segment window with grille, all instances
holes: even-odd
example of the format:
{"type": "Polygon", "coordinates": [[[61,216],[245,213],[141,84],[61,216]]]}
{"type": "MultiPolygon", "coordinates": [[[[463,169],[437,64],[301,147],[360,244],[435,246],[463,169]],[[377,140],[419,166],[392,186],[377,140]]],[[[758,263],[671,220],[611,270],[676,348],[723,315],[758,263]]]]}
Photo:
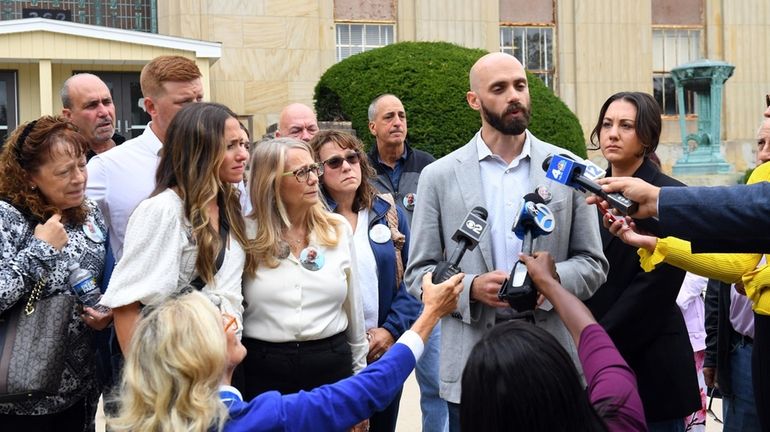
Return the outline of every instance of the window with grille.
{"type": "Polygon", "coordinates": [[[13,0],[0,0],[0,20],[11,20],[34,17],[39,17],[63,20],[79,23],[154,33],[158,32],[157,17],[157,0],[29,0],[25,1],[13,0]]]}
{"type": "Polygon", "coordinates": [[[343,23],[336,23],[336,60],[340,61],[352,55],[377,48],[394,43],[394,24],[383,24],[343,23]]]}
{"type": "Polygon", "coordinates": [[[521,61],[525,69],[542,79],[545,84],[553,90],[554,86],[555,69],[553,61],[553,26],[500,26],[500,51],[511,54],[521,61]]]}
{"type": "MultiPolygon", "coordinates": [[[[678,105],[675,86],[670,72],[673,68],[698,59],[702,57],[701,46],[701,28],[654,28],[652,33],[653,39],[652,51],[653,57],[653,86],[654,96],[661,108],[663,115],[679,115],[678,105]]],[[[685,95],[685,115],[694,114],[695,98],[694,93],[687,91],[685,95]]]]}

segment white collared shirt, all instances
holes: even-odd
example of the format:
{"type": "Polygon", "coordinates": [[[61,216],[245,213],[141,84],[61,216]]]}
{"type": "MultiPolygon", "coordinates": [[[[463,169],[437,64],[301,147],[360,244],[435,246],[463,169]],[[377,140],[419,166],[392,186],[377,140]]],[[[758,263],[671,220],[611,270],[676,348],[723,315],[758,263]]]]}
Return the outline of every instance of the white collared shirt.
{"type": "MultiPolygon", "coordinates": [[[[285,259],[279,259],[279,265],[273,269],[263,263],[258,267],[255,277],[243,276],[243,292],[246,303],[243,336],[264,341],[281,343],[286,342],[320,340],[345,332],[353,354],[353,368],[356,373],[366,365],[365,360],[368,349],[365,333],[362,300],[358,282],[354,276],[355,262],[353,249],[352,230],[349,223],[341,216],[331,213],[331,217],[339,219],[343,227],[337,246],[319,246],[314,233],[309,236],[310,245],[318,249],[320,269],[314,271],[304,267],[298,258],[291,254],[285,259]]],[[[257,225],[251,218],[246,218],[247,235],[252,239],[256,235],[257,225]]]]}
{"type": "Polygon", "coordinates": [[[149,197],[155,187],[155,175],[159,161],[159,154],[162,144],[151,128],[149,123],[140,137],[134,138],[106,152],[94,156],[87,164],[88,178],[86,192],[87,197],[95,201],[101,209],[108,227],[111,247],[117,262],[122,257],[124,240],[129,218],[141,201],[149,197]]]}
{"type": "MultiPolygon", "coordinates": [[[[192,239],[192,229],[184,214],[183,202],[173,190],[167,189],[157,195],[140,203],[128,222],[125,249],[125,260],[119,260],[100,304],[114,308],[137,302],[147,305],[158,304],[190,283],[197,275],[195,265],[197,257],[197,248],[192,239]]],[[[205,285],[201,291],[222,311],[236,317],[240,324],[243,310],[242,277],[246,256],[241,246],[231,232],[229,244],[225,251],[223,264],[215,274],[212,283],[205,285]]]]}
{"type": "Polygon", "coordinates": [[[521,250],[522,242],[512,231],[512,227],[516,212],[519,208],[522,197],[531,191],[529,181],[531,139],[528,130],[521,153],[508,164],[499,156],[493,154],[479,132],[476,139],[483,193],[488,216],[487,221],[492,250],[493,265],[495,269],[510,272],[518,258],[518,254],[521,250]]]}

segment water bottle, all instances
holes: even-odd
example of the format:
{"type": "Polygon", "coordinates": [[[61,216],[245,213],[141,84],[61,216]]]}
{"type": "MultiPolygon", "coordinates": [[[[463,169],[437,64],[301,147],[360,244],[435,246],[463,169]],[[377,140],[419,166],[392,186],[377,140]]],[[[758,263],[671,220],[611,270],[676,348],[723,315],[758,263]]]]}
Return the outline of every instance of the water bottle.
{"type": "Polygon", "coordinates": [[[69,279],[69,283],[72,291],[83,305],[91,307],[95,306],[98,302],[101,296],[100,290],[92,274],[89,270],[81,268],[78,262],[71,262],[68,267],[70,272],[69,279]]]}

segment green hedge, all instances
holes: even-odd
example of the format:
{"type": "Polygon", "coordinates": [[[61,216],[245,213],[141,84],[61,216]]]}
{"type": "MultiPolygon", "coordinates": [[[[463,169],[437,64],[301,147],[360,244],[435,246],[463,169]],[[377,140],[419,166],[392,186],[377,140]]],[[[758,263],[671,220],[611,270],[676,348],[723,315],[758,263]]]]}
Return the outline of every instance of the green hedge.
{"type": "MultiPolygon", "coordinates": [[[[467,105],[465,95],[468,89],[468,74],[471,67],[486,51],[478,49],[470,49],[443,42],[402,42],[352,56],[334,65],[323,74],[315,89],[315,108],[320,121],[348,120],[367,146],[374,145],[374,138],[368,130],[367,108],[372,99],[383,93],[393,93],[401,99],[407,112],[409,143],[439,158],[464,144],[481,128],[479,114],[467,105]]],[[[581,156],[586,157],[585,142],[579,122],[572,112],[536,77],[529,74],[533,113],[530,130],[540,139],[568,149],[581,156]]]]}

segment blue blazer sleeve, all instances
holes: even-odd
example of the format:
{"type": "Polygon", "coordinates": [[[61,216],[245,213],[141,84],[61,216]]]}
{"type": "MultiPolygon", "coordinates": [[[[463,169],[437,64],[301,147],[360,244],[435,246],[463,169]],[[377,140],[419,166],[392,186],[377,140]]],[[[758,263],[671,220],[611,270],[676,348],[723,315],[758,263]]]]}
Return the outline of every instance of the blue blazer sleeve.
{"type": "Polygon", "coordinates": [[[693,252],[751,252],[762,253],[770,251],[770,236],[757,228],[766,224],[766,218],[770,211],[770,183],[762,182],[751,185],[743,185],[712,187],[662,188],[659,197],[659,215],[661,234],[687,239],[693,241],[693,252]]]}
{"type": "Polygon", "coordinates": [[[227,402],[230,418],[225,427],[225,432],[256,431],[345,431],[390,404],[415,366],[415,359],[410,349],[404,344],[396,343],[381,359],[362,370],[359,374],[332,384],[319,387],[311,391],[282,396],[274,391],[261,394],[250,402],[232,401],[227,402]]]}
{"type": "MultiPolygon", "coordinates": [[[[394,339],[398,339],[405,331],[409,329],[416,319],[419,314],[421,306],[420,302],[407,291],[405,282],[402,280],[398,288],[385,321],[381,326],[390,332],[394,339]]],[[[397,207],[399,223],[399,229],[405,236],[405,243],[401,252],[403,267],[405,270],[407,265],[410,236],[410,232],[406,218],[401,209],[397,207]]]]}

